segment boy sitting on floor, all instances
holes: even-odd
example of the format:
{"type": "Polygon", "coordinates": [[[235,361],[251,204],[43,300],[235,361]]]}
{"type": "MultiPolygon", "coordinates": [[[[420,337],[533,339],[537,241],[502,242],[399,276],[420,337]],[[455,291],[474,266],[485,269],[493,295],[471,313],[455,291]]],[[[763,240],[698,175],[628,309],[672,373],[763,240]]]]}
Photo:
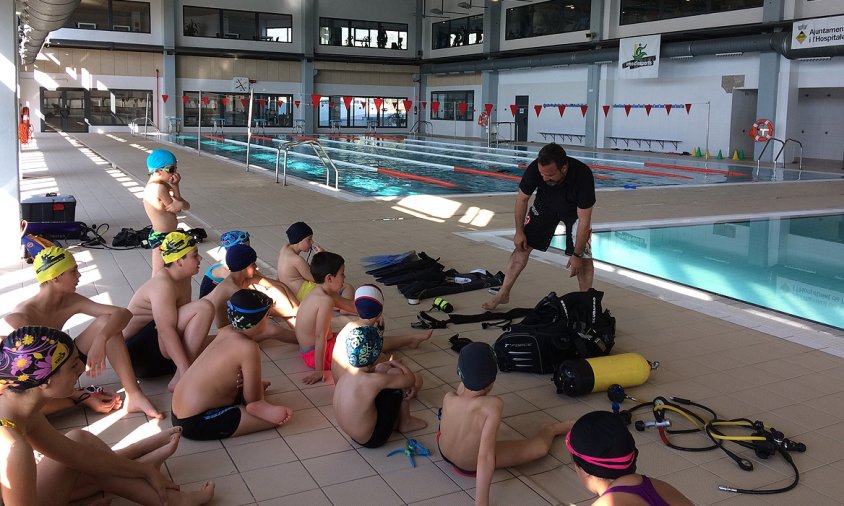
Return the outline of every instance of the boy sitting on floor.
{"type": "MultiPolygon", "coordinates": [[[[357,335],[358,330],[368,327],[376,329],[383,338],[382,352],[386,352],[406,346],[417,349],[420,343],[430,338],[433,331],[429,330],[415,333],[389,336],[384,335],[384,319],[383,315],[384,297],[379,287],[369,284],[364,284],[355,291],[354,306],[360,319],[350,322],[338,333],[333,351],[331,370],[335,384],[344,373],[351,367],[346,350],[347,341],[357,335]]],[[[381,360],[387,360],[382,355],[381,360]]]]}
{"type": "Polygon", "coordinates": [[[462,381],[455,392],[445,394],[440,414],[441,420],[437,440],[441,456],[460,474],[476,477],[476,504],[489,505],[489,490],[494,469],[518,466],[541,458],[549,453],[554,438],[567,433],[573,425],[571,421],[544,425],[536,436],[528,440],[496,441],[504,403],[499,398],[487,395],[492,389],[498,370],[494,351],[487,343],[475,342],[466,346],[461,350],[458,360],[458,374],[462,381]]]}
{"type": "Polygon", "coordinates": [[[333,404],[338,424],[343,431],[359,444],[367,448],[377,448],[386,443],[395,428],[402,432],[410,432],[421,429],[427,425],[425,421],[411,416],[408,402],[414,398],[422,383],[422,378],[414,375],[405,365],[393,360],[374,365],[381,352],[383,340],[374,326],[359,326],[354,329],[345,343],[345,350],[350,368],[340,379],[336,385],[333,398],[333,404]]]}
{"type": "Polygon", "coordinates": [[[228,315],[231,325],[223,328],[216,337],[192,364],[176,386],[172,400],[172,424],[183,428],[183,437],[198,440],[210,440],[231,437],[269,429],[287,422],[294,413],[289,408],[272,404],[264,399],[264,386],[261,380],[261,351],[254,338],[266,330],[267,320],[266,316],[273,304],[271,299],[259,291],[243,289],[235,293],[228,302],[228,315]],[[238,386],[242,374],[242,389],[238,386]]]}

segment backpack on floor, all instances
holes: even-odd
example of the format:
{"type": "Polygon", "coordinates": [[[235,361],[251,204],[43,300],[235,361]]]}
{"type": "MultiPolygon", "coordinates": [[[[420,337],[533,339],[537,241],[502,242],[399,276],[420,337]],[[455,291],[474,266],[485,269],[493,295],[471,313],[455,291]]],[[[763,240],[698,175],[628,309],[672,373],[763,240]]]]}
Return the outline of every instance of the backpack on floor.
{"type": "Polygon", "coordinates": [[[614,343],[616,328],[616,320],[609,311],[602,308],[603,292],[591,288],[585,292],[572,292],[561,297],[561,301],[566,308],[569,315],[570,329],[575,336],[574,343],[577,354],[576,358],[589,358],[609,355],[614,343]]]}
{"type": "Polygon", "coordinates": [[[532,311],[519,323],[510,325],[496,341],[494,347],[499,369],[504,372],[514,371],[544,374],[553,372],[556,364],[571,356],[574,351],[574,345],[567,310],[554,291],[542,299],[532,311]]]}

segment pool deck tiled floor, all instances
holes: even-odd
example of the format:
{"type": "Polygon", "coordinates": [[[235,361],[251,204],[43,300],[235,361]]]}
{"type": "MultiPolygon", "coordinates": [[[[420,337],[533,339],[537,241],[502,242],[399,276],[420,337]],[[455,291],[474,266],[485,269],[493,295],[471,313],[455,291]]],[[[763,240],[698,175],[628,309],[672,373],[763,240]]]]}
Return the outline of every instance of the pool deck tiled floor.
{"type": "MultiPolygon", "coordinates": [[[[778,487],[790,482],[790,469],[781,457],[756,462],[754,472],[743,472],[721,452],[687,453],[663,447],[655,432],[634,433],[640,448],[639,470],[674,484],[697,504],[843,504],[844,495],[844,357],[844,332],[799,322],[717,297],[689,294],[599,268],[595,287],[606,292],[604,304],[619,319],[615,352],[637,352],[662,364],[646,385],[628,391],[639,399],[673,395],[701,401],[725,417],[760,419],[809,447],[805,454],[793,454],[802,476],[796,490],[773,496],[738,496],[719,491],[717,486],[778,487]]],[[[333,385],[303,385],[304,370],[294,345],[264,344],[264,378],[272,381],[268,397],[296,410],[293,420],[278,429],[224,441],[196,442],[184,440],[165,466],[173,480],[189,488],[212,478],[218,486],[214,505],[338,504],[473,504],[474,482],[454,474],[435,450],[436,413],[445,392],[457,385],[456,354],[449,349],[448,337],[459,331],[461,336],[492,343],[500,332],[469,325],[439,331],[418,349],[396,353],[426,381],[412,409],[429,427],[409,435],[435,451],[412,470],[405,458],[386,458],[387,452],[404,446],[405,437],[396,434],[386,447],[372,451],[351,443],[336,426],[331,403],[333,385]]],[[[460,270],[503,269],[509,252],[495,245],[494,233],[475,241],[467,235],[513,228],[513,196],[423,197],[348,202],[302,182],[283,188],[265,174],[251,173],[221,159],[174,146],[183,178],[183,193],[193,206],[180,220],[190,227],[206,227],[210,240],[202,244],[203,271],[220,256],[215,247],[220,233],[233,228],[249,231],[263,272],[272,274],[287,225],[303,219],[316,230],[315,241],[345,257],[349,281],[358,284],[372,281],[358,264],[362,256],[421,250],[460,270]]],[[[123,227],[142,228],[147,222],[139,197],[146,177],[145,156],[156,142],[123,134],[41,135],[21,153],[22,197],[56,191],[77,197],[76,219],[89,224],[109,223],[108,239],[123,227]]],[[[844,204],[844,180],[600,192],[594,215],[595,222],[617,222],[720,215],[836,208],[844,204]]],[[[546,376],[500,374],[494,392],[504,400],[505,412],[499,438],[519,438],[533,434],[541,422],[570,419],[595,409],[610,409],[605,394],[573,398],[558,396],[546,376]]],[[[578,483],[562,438],[557,440],[549,457],[523,467],[496,471],[491,495],[493,504],[589,504],[593,498],[578,483]]],[[[81,267],[80,293],[122,306],[150,275],[149,252],[73,248],[81,267]]],[[[577,288],[552,255],[529,263],[512,294],[511,306],[530,306],[553,289],[561,294],[577,288]]],[[[62,429],[89,426],[109,443],[119,443],[159,427],[141,415],[100,416],[78,410],[53,419],[62,429]]],[[[23,263],[0,271],[0,301],[4,310],[38,290],[29,266],[23,263]]],[[[389,330],[406,330],[424,305],[410,307],[395,288],[385,289],[389,330]]],[[[459,313],[478,313],[486,291],[448,296],[459,313]]],[[[141,383],[161,409],[169,410],[170,397],[164,379],[141,383]]],[[[96,383],[116,388],[114,373],[110,371],[96,383]]],[[[73,332],[84,319],[69,322],[73,332]]]]}

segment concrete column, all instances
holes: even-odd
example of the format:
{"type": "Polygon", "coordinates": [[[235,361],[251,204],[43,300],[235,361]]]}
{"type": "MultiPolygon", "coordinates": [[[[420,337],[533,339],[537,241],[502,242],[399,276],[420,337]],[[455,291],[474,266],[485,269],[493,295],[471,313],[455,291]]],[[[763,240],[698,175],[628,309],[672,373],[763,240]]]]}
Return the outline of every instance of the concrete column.
{"type": "Polygon", "coordinates": [[[302,29],[300,30],[303,59],[301,63],[301,100],[300,109],[301,119],[305,120],[304,128],[306,132],[315,132],[316,117],[319,108],[312,107],[311,96],[314,92],[314,82],[317,71],[314,66],[314,48],[315,28],[318,21],[317,16],[317,0],[302,2],[302,29]]]}
{"type": "Polygon", "coordinates": [[[491,53],[496,53],[500,51],[500,37],[501,31],[500,27],[501,15],[501,2],[494,2],[485,0],[487,8],[484,15],[484,28],[483,52],[485,56],[491,53]]]}
{"type": "MultiPolygon", "coordinates": [[[[499,121],[499,111],[496,110],[498,105],[499,71],[495,70],[485,70],[481,72],[482,76],[481,107],[483,107],[483,104],[490,103],[494,105],[493,111],[489,120],[490,124],[499,121]]],[[[486,133],[482,131],[482,136],[486,133]]],[[[480,113],[483,109],[477,112],[480,113]]]]}
{"type": "MultiPolygon", "coordinates": [[[[780,63],[782,57],[774,52],[759,53],[759,80],[756,117],[774,120],[777,115],[778,91],[780,63]]],[[[763,161],[772,161],[774,154],[780,149],[772,142],[764,154],[763,161]]],[[[754,146],[754,159],[758,159],[765,145],[763,142],[756,142],[754,146]]],[[[775,138],[782,138],[781,132],[777,131],[777,124],[774,122],[775,138]]]]}
{"type": "Polygon", "coordinates": [[[20,261],[19,249],[16,245],[16,238],[20,236],[20,198],[18,136],[17,132],[18,116],[18,98],[17,94],[18,80],[18,32],[15,2],[0,2],[0,27],[7,27],[0,30],[0,155],[4,162],[0,166],[0,236],[4,237],[4,245],[0,250],[0,266],[13,265],[20,261]]]}
{"type": "Polygon", "coordinates": [[[161,6],[163,39],[163,63],[160,75],[161,94],[166,94],[169,98],[165,104],[161,97],[157,97],[158,103],[162,105],[161,123],[158,127],[163,131],[167,130],[167,116],[179,116],[178,104],[182,103],[181,94],[177,97],[175,42],[177,31],[182,27],[174,21],[181,18],[175,0],[162,0],[161,6]]]}
{"type": "MultiPolygon", "coordinates": [[[[789,138],[799,138],[800,125],[797,120],[797,104],[799,97],[799,86],[798,88],[800,62],[789,60],[785,58],[780,58],[780,66],[778,78],[776,110],[772,120],[774,124],[775,136],[784,141],[789,138]]],[[[783,163],[789,163],[797,160],[792,154],[799,156],[799,147],[789,144],[776,161],[783,163]]],[[[774,152],[778,152],[782,146],[777,146],[774,152]]],[[[769,150],[776,146],[769,146],[769,150]]]]}
{"type": "Polygon", "coordinates": [[[599,97],[599,93],[601,82],[601,65],[590,64],[588,68],[586,87],[587,87],[586,104],[588,107],[585,119],[585,139],[584,146],[591,148],[597,147],[597,138],[598,114],[600,110],[599,97]]]}

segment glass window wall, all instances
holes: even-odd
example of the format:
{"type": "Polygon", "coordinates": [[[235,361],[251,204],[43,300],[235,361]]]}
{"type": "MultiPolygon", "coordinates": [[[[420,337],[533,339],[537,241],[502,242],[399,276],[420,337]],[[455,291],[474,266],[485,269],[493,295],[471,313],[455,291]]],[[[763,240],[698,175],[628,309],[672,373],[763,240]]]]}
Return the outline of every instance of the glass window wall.
{"type": "Polygon", "coordinates": [[[591,0],[551,0],[507,9],[506,14],[505,39],[510,40],[542,36],[585,30],[589,29],[590,25],[591,0]]]}
{"type": "Polygon", "coordinates": [[[483,41],[483,15],[477,15],[468,17],[452,19],[432,24],[432,49],[438,49],[475,44],[481,44],[483,41]]]}
{"type": "Polygon", "coordinates": [[[64,28],[70,28],[127,32],[150,33],[150,4],[146,2],[119,0],[82,0],[77,8],[64,24],[64,28]]]}
{"type": "Polygon", "coordinates": [[[337,46],[364,47],[375,47],[383,49],[407,49],[407,24],[328,18],[320,18],[319,41],[320,45],[337,46]]]}
{"type": "Polygon", "coordinates": [[[407,124],[407,111],[405,111],[403,101],[407,98],[401,97],[353,97],[348,112],[342,96],[321,97],[319,108],[319,116],[318,127],[323,128],[329,128],[333,121],[338,121],[341,128],[364,128],[372,124],[379,128],[405,128],[407,124]],[[380,110],[377,106],[376,102],[378,98],[382,99],[380,110]]]}
{"type": "Polygon", "coordinates": [[[435,114],[431,107],[431,120],[455,120],[455,113],[457,121],[474,121],[474,91],[470,90],[464,91],[451,91],[431,92],[431,102],[439,102],[439,108],[435,114]],[[465,112],[461,112],[459,103],[466,103],[465,112]]]}
{"type": "Polygon", "coordinates": [[[190,6],[183,6],[183,36],[221,38],[241,40],[255,40],[288,43],[292,42],[292,16],[287,14],[268,13],[225,9],[220,9],[190,6]]]}
{"type": "Polygon", "coordinates": [[[620,7],[621,11],[620,24],[624,25],[655,21],[744,9],[762,7],[764,0],[662,0],[658,2],[647,0],[622,0],[620,7]]]}
{"type": "Polygon", "coordinates": [[[151,99],[153,93],[149,90],[100,90],[92,89],[90,93],[90,124],[95,126],[126,125],[139,118],[144,118],[146,114],[153,116],[152,104],[147,105],[147,101],[151,99]]]}
{"type": "MultiPolygon", "coordinates": [[[[188,97],[188,101],[184,103],[184,126],[197,126],[197,122],[200,104],[202,108],[202,127],[210,127],[215,122],[222,121],[225,126],[242,127],[247,127],[249,107],[249,95],[240,95],[227,93],[207,92],[202,92],[202,102],[197,91],[188,91],[183,94],[188,97]]],[[[266,127],[291,127],[293,123],[293,95],[279,94],[254,94],[253,119],[259,119],[264,121],[266,127]]]]}

